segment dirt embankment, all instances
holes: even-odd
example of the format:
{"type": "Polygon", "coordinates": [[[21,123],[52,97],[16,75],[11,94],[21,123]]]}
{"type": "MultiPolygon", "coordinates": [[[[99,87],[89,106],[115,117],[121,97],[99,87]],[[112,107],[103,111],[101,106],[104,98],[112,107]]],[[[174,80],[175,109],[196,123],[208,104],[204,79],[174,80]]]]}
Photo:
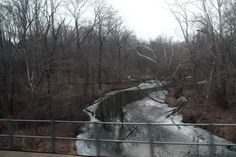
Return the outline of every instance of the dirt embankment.
{"type": "MultiPolygon", "coordinates": [[[[223,105],[217,105],[213,98],[209,97],[207,101],[207,92],[206,88],[204,84],[200,84],[196,87],[194,87],[190,85],[183,85],[179,84],[181,85],[174,85],[176,86],[169,89],[169,93],[166,98],[166,102],[172,107],[174,107],[178,108],[179,113],[183,115],[183,122],[188,123],[217,123],[232,124],[236,122],[236,104],[231,104],[228,109],[224,109],[223,105]],[[180,97],[184,97],[189,101],[183,105],[182,106],[177,103],[177,101],[180,97]]],[[[227,139],[235,143],[236,143],[236,128],[234,127],[214,127],[212,132],[220,137],[227,139]]],[[[201,127],[209,131],[212,130],[208,127],[201,127]]]]}

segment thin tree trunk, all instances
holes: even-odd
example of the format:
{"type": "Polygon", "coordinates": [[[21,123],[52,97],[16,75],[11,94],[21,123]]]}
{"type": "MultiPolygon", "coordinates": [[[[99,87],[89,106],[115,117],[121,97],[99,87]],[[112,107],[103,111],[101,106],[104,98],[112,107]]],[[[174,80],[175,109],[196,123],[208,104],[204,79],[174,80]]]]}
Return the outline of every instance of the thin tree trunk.
{"type": "MultiPolygon", "coordinates": [[[[10,109],[9,104],[8,93],[9,95],[8,90],[8,88],[7,83],[8,85],[7,80],[7,75],[6,62],[4,56],[5,55],[2,55],[2,59],[3,73],[3,78],[2,76],[3,83],[4,97],[2,109],[3,109],[3,113],[2,113],[4,117],[7,117],[9,114],[9,107],[10,109]]],[[[3,52],[3,49],[1,48],[2,49],[1,52],[3,52]]]]}
{"type": "Polygon", "coordinates": [[[50,77],[50,73],[48,69],[46,70],[47,84],[47,91],[49,95],[51,94],[51,90],[50,77]]]}
{"type": "Polygon", "coordinates": [[[103,44],[101,41],[99,44],[99,62],[98,60],[99,64],[98,75],[99,89],[101,90],[102,88],[102,52],[103,44]]]}
{"type": "Polygon", "coordinates": [[[86,70],[86,77],[85,80],[86,78],[85,83],[83,95],[85,96],[87,93],[89,83],[90,75],[90,64],[88,63],[89,64],[85,66],[89,69],[86,70]]]}
{"type": "Polygon", "coordinates": [[[119,81],[121,84],[122,80],[122,76],[121,63],[121,49],[119,46],[118,51],[118,58],[119,72],[119,81]]]}

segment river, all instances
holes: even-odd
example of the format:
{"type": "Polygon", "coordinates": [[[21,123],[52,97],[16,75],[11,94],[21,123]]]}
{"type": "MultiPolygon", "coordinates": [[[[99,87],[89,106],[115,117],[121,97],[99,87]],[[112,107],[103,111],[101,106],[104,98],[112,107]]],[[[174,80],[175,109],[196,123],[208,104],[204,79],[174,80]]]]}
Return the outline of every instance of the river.
{"type": "MultiPolygon", "coordinates": [[[[181,115],[174,115],[167,117],[172,109],[168,105],[163,102],[167,91],[161,88],[164,85],[157,81],[150,81],[141,84],[136,87],[120,90],[110,92],[97,100],[91,105],[84,110],[90,117],[91,122],[107,121],[126,122],[151,123],[183,124],[181,115]],[[114,112],[113,111],[121,110],[123,114],[119,115],[111,114],[108,119],[106,115],[114,112]],[[116,100],[120,100],[121,95],[122,99],[123,105],[117,105],[111,106],[116,100]],[[105,107],[103,106],[110,106],[106,108],[105,113],[100,113],[105,111],[100,109],[105,107]],[[145,91],[145,94],[139,94],[140,91],[145,91]]],[[[154,141],[165,142],[186,142],[191,143],[195,142],[200,143],[209,143],[212,141],[215,143],[231,144],[231,142],[211,134],[208,132],[200,128],[191,126],[148,126],[144,125],[128,126],[124,126],[118,125],[110,127],[111,126],[97,125],[96,127],[92,124],[83,127],[84,133],[78,134],[78,138],[93,138],[98,137],[102,139],[120,139],[142,141],[147,141],[151,139],[154,141]]],[[[119,143],[111,143],[105,142],[101,143],[93,142],[86,142],[78,140],[76,141],[77,153],[80,155],[96,156],[98,152],[101,156],[134,157],[201,157],[210,156],[229,157],[236,157],[236,152],[232,151],[224,146],[210,147],[211,146],[181,145],[166,145],[160,144],[151,146],[147,144],[119,143]],[[99,151],[97,151],[97,147],[99,147],[99,151]]]]}

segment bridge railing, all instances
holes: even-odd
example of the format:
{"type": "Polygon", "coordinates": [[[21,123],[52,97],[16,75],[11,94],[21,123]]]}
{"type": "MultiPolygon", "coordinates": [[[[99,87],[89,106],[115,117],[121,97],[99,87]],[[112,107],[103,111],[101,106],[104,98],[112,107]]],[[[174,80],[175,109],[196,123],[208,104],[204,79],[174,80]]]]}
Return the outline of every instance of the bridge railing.
{"type": "Polygon", "coordinates": [[[164,145],[197,146],[209,146],[209,151],[212,155],[215,147],[219,146],[232,147],[236,147],[236,144],[232,143],[215,143],[212,132],[209,137],[210,138],[209,143],[199,143],[198,139],[197,142],[185,142],[157,141],[153,140],[150,136],[149,140],[130,140],[104,139],[97,136],[93,136],[96,138],[83,138],[71,137],[57,136],[56,124],[60,123],[67,124],[76,124],[87,125],[91,124],[95,126],[94,128],[97,128],[97,125],[118,125],[137,126],[137,125],[146,127],[149,135],[151,135],[150,127],[155,126],[164,126],[168,127],[175,126],[179,127],[182,126],[187,126],[202,127],[200,126],[208,127],[211,131],[215,127],[232,127],[236,129],[236,124],[214,124],[206,123],[202,124],[198,123],[197,124],[193,123],[182,123],[178,124],[160,123],[144,123],[122,122],[100,122],[80,121],[76,121],[56,120],[37,120],[15,119],[0,119],[0,124],[7,126],[7,131],[4,132],[0,130],[0,143],[2,138],[8,138],[9,142],[9,150],[15,150],[15,138],[36,139],[46,139],[51,140],[51,153],[56,153],[56,140],[66,140],[96,142],[97,152],[97,156],[101,155],[100,145],[99,144],[100,142],[117,143],[127,143],[146,144],[150,145],[150,157],[154,157],[154,145],[164,145]],[[51,127],[51,135],[47,136],[15,134],[14,123],[48,123],[51,127]]]}

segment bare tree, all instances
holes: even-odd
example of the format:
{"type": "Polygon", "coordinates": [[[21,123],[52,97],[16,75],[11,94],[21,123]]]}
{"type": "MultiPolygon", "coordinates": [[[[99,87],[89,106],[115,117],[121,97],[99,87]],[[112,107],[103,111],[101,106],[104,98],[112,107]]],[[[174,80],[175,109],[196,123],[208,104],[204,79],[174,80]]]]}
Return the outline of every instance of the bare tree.
{"type": "Polygon", "coordinates": [[[104,44],[108,36],[117,26],[121,24],[120,20],[116,17],[116,13],[112,7],[113,6],[108,5],[104,0],[99,0],[95,2],[94,12],[97,18],[96,17],[96,22],[95,26],[94,31],[96,35],[98,43],[98,74],[99,88],[102,89],[102,69],[103,59],[102,61],[103,56],[102,55],[104,44]]]}
{"type": "Polygon", "coordinates": [[[176,0],[174,3],[175,4],[168,4],[169,8],[171,12],[175,18],[179,25],[187,47],[190,57],[190,61],[192,64],[193,77],[195,84],[197,80],[197,69],[198,65],[196,59],[196,51],[193,45],[195,39],[194,38],[194,28],[190,26],[193,25],[193,17],[196,15],[188,8],[192,6],[194,2],[188,1],[182,1],[180,2],[176,0]]]}
{"type": "Polygon", "coordinates": [[[228,40],[228,45],[227,47],[229,48],[227,52],[228,52],[229,57],[230,61],[230,67],[234,69],[236,68],[236,60],[233,52],[235,51],[236,32],[236,2],[232,1],[230,2],[228,2],[224,8],[225,11],[223,15],[224,21],[224,26],[226,39],[224,40],[228,40]]]}
{"type": "Polygon", "coordinates": [[[84,96],[87,92],[87,89],[90,78],[90,63],[88,59],[87,59],[82,51],[83,51],[82,47],[84,43],[89,36],[90,32],[91,34],[93,30],[95,25],[97,15],[95,13],[94,21],[92,22],[84,21],[87,23],[92,23],[86,26],[83,23],[83,15],[88,9],[91,4],[91,2],[86,0],[79,0],[73,1],[75,0],[70,0],[68,5],[66,2],[67,9],[70,13],[72,16],[74,21],[76,38],[75,45],[76,58],[82,60],[84,64],[87,69],[85,70],[84,70],[86,77],[85,85],[84,90],[84,96]]]}
{"type": "MultiPolygon", "coordinates": [[[[198,35],[207,39],[205,40],[210,42],[205,46],[209,46],[209,50],[207,47],[206,48],[210,57],[210,61],[209,63],[211,66],[210,70],[211,76],[210,77],[214,87],[213,94],[214,92],[217,103],[227,108],[226,87],[226,78],[228,69],[229,57],[230,51],[229,53],[230,45],[229,40],[226,39],[226,36],[224,20],[224,7],[226,4],[224,0],[208,0],[210,1],[202,0],[191,2],[184,2],[184,5],[179,3],[175,3],[176,10],[171,7],[171,11],[180,25],[184,38],[189,50],[191,57],[191,61],[194,63],[195,67],[198,67],[199,60],[195,58],[201,54],[196,54],[196,46],[197,46],[196,42],[199,42],[200,38],[196,39],[197,35],[193,35],[192,42],[189,34],[189,30],[194,29],[198,31],[198,35]],[[185,7],[186,4],[189,4],[197,10],[197,12],[188,11],[185,7]],[[190,27],[191,24],[195,24],[195,27],[190,27]]],[[[194,72],[196,75],[196,68],[194,72]]]]}
{"type": "Polygon", "coordinates": [[[226,95],[226,79],[227,67],[227,63],[226,59],[227,57],[226,53],[227,49],[226,50],[227,45],[225,42],[224,36],[223,15],[223,8],[224,2],[223,0],[219,0],[213,1],[215,0],[211,0],[207,3],[206,1],[202,1],[202,5],[204,16],[203,16],[205,27],[207,28],[206,31],[207,35],[208,35],[211,46],[211,53],[213,56],[214,75],[213,80],[215,83],[215,91],[214,91],[216,99],[218,104],[223,105],[226,109],[228,105],[226,95]],[[208,10],[209,8],[209,3],[213,6],[214,12],[212,13],[208,10]],[[216,15],[216,19],[213,18],[214,13],[216,15]]]}

